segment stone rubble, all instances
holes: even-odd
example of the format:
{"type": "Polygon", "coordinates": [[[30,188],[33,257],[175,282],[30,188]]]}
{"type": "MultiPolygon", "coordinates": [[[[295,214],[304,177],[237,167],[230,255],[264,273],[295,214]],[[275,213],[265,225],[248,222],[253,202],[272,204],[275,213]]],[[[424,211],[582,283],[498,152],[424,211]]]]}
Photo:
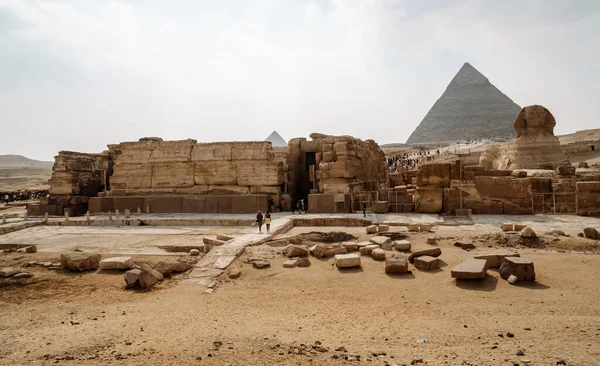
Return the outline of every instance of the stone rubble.
{"type": "Polygon", "coordinates": [[[397,257],[391,257],[386,259],[385,268],[385,274],[402,274],[408,272],[408,259],[402,255],[397,257]]]}
{"type": "Polygon", "coordinates": [[[360,267],[361,265],[361,260],[359,255],[355,254],[339,254],[334,256],[334,260],[337,267],[340,268],[345,268],[360,267]]]}
{"type": "Polygon", "coordinates": [[[455,267],[451,270],[451,274],[452,278],[461,279],[483,279],[486,275],[487,264],[486,260],[480,259],[467,259],[460,264],[455,267]]]}
{"type": "Polygon", "coordinates": [[[97,254],[82,252],[73,252],[61,254],[60,261],[61,266],[72,271],[86,271],[98,268],[100,263],[101,255],[97,254]]]}
{"type": "Polygon", "coordinates": [[[158,282],[163,280],[163,276],[157,271],[153,269],[147,264],[144,263],[140,265],[141,274],[140,272],[138,280],[141,289],[149,289],[156,285],[158,282]]]}
{"type": "Polygon", "coordinates": [[[499,272],[500,276],[504,279],[508,279],[511,275],[515,275],[519,281],[531,281],[535,280],[535,270],[533,262],[529,259],[517,257],[505,257],[500,267],[499,272]]]}
{"type": "Polygon", "coordinates": [[[416,257],[414,260],[414,265],[416,268],[424,271],[428,271],[434,269],[439,268],[439,259],[435,257],[427,256],[419,256],[421,257],[416,257]]]}
{"type": "Polygon", "coordinates": [[[375,260],[385,260],[386,256],[386,254],[384,250],[380,248],[376,248],[371,251],[371,257],[375,260]]]}
{"type": "Polygon", "coordinates": [[[127,269],[132,268],[134,264],[133,257],[113,257],[104,259],[99,262],[99,269],[102,270],[127,269]]]}

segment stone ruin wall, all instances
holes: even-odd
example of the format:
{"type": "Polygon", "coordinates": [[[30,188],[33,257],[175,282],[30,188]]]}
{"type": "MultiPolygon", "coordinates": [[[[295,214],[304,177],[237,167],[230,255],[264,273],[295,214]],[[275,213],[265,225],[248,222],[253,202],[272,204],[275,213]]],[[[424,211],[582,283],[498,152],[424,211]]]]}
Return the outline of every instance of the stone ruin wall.
{"type": "Polygon", "coordinates": [[[301,191],[308,197],[308,205],[310,212],[350,212],[351,206],[350,200],[352,194],[365,191],[376,191],[387,186],[387,168],[384,154],[375,141],[371,140],[364,141],[350,136],[334,136],[314,133],[310,135],[312,142],[302,138],[292,139],[289,143],[288,172],[288,190],[294,199],[301,199],[301,191]],[[314,172],[310,171],[306,161],[307,153],[315,153],[314,172]],[[310,182],[305,189],[297,186],[303,182],[310,182]]]}

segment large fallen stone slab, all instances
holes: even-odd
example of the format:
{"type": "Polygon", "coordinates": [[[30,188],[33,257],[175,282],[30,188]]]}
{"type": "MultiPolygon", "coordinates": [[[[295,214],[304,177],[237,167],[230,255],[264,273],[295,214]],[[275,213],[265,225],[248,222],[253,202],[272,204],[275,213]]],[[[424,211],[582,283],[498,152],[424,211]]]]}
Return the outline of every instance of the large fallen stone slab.
{"type": "Polygon", "coordinates": [[[176,261],[170,262],[172,261],[160,261],[153,266],[153,269],[160,273],[164,277],[168,277],[175,273],[184,272],[190,269],[191,265],[187,263],[183,262],[176,261]]]}
{"type": "Polygon", "coordinates": [[[302,245],[295,245],[293,244],[288,247],[286,255],[288,258],[297,257],[306,257],[308,256],[310,252],[308,248],[306,246],[302,245]]]}
{"type": "Polygon", "coordinates": [[[488,269],[489,268],[499,268],[504,258],[509,257],[520,257],[520,253],[494,253],[490,254],[487,254],[477,255],[473,258],[478,259],[482,259],[486,260],[488,269]]]}
{"type": "Polygon", "coordinates": [[[503,231],[520,231],[524,229],[527,225],[512,223],[503,223],[501,227],[503,231]]]}
{"type": "Polygon", "coordinates": [[[218,234],[216,237],[217,240],[220,240],[224,242],[231,240],[235,239],[234,238],[230,236],[221,234],[218,234]]]}
{"type": "Polygon", "coordinates": [[[393,244],[394,249],[395,249],[398,251],[410,251],[411,247],[411,243],[407,240],[395,240],[393,244]]]}
{"type": "Polygon", "coordinates": [[[387,250],[392,250],[392,240],[389,238],[385,236],[375,236],[370,239],[371,243],[379,245],[382,249],[387,250]]]}
{"type": "Polygon", "coordinates": [[[339,254],[345,254],[347,253],[347,249],[343,246],[331,246],[331,247],[327,249],[325,253],[325,257],[332,257],[339,254]]]}
{"type": "Polygon", "coordinates": [[[504,279],[508,279],[512,275],[516,276],[519,281],[531,281],[535,280],[535,269],[532,260],[524,258],[514,257],[506,257],[502,262],[499,271],[500,276],[504,279]]]}
{"type": "Polygon", "coordinates": [[[438,257],[443,253],[439,247],[434,247],[436,248],[432,248],[415,251],[416,252],[411,253],[408,259],[412,264],[415,257],[425,256],[438,257]]]}
{"type": "Polygon", "coordinates": [[[437,268],[439,268],[439,259],[435,257],[429,256],[422,256],[414,258],[414,264],[416,268],[421,270],[428,271],[437,268]]]}
{"type": "Polygon", "coordinates": [[[381,224],[376,226],[378,227],[378,232],[388,232],[390,230],[390,226],[389,225],[385,225],[381,224]]]}
{"type": "Polygon", "coordinates": [[[408,272],[408,261],[406,257],[402,255],[398,257],[388,258],[386,259],[385,268],[385,273],[390,274],[402,274],[408,272]]]}
{"type": "Polygon", "coordinates": [[[480,259],[468,259],[463,262],[455,267],[451,270],[451,274],[452,278],[461,279],[483,279],[486,275],[487,264],[486,260],[480,259]]]}
{"type": "Polygon", "coordinates": [[[85,271],[99,268],[99,263],[101,258],[101,254],[97,254],[82,252],[72,252],[70,253],[61,254],[60,261],[62,267],[74,271],[85,271]]]}
{"type": "Polygon", "coordinates": [[[21,272],[19,269],[12,267],[8,267],[4,268],[0,268],[0,278],[8,278],[12,277],[21,272]]]}
{"type": "Polygon", "coordinates": [[[386,254],[384,250],[380,248],[377,248],[371,251],[371,257],[375,260],[385,260],[386,256],[386,254]]]}
{"type": "Polygon", "coordinates": [[[104,259],[99,262],[99,268],[102,270],[127,269],[133,268],[134,261],[132,257],[113,257],[104,259]]]}
{"type": "Polygon", "coordinates": [[[467,251],[477,248],[476,247],[473,243],[465,241],[458,241],[454,243],[455,248],[456,247],[459,247],[464,250],[468,250],[467,251]]]}
{"type": "Polygon", "coordinates": [[[162,281],[163,277],[159,272],[153,269],[146,263],[142,263],[140,266],[141,273],[139,275],[138,281],[141,289],[149,289],[156,285],[160,281],[162,281]]]}
{"type": "Polygon", "coordinates": [[[334,260],[337,267],[340,268],[345,268],[360,267],[361,263],[360,256],[356,254],[339,254],[334,256],[334,260]]]}

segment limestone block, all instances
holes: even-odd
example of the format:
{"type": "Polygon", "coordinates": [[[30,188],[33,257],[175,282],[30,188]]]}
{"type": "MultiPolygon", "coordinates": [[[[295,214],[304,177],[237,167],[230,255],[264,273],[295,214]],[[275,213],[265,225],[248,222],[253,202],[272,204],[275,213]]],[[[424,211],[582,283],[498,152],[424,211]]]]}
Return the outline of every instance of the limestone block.
{"type": "Polygon", "coordinates": [[[148,164],[116,164],[113,166],[114,172],[110,179],[111,188],[136,189],[140,189],[151,188],[152,182],[152,166],[148,164]]]}
{"type": "Polygon", "coordinates": [[[537,236],[535,232],[531,227],[528,226],[524,228],[519,232],[519,236],[523,237],[524,238],[530,238],[528,239],[536,238],[537,236]]]}
{"type": "Polygon", "coordinates": [[[239,160],[266,160],[273,159],[274,155],[271,142],[265,142],[233,142],[231,146],[232,160],[236,161],[239,160]]]}
{"type": "Polygon", "coordinates": [[[345,254],[347,253],[347,249],[343,246],[338,246],[340,247],[331,247],[326,250],[325,255],[327,257],[331,257],[340,254],[345,254]]]}
{"type": "Polygon", "coordinates": [[[516,276],[518,280],[523,281],[531,281],[535,280],[535,270],[533,262],[529,259],[516,257],[505,257],[500,267],[499,272],[500,276],[504,279],[508,279],[512,275],[516,276]]]}
{"type": "Polygon", "coordinates": [[[277,195],[281,193],[280,187],[278,186],[251,186],[249,189],[250,194],[264,194],[277,195]]]}
{"type": "Polygon", "coordinates": [[[340,268],[345,268],[360,267],[361,263],[360,256],[356,254],[339,254],[334,256],[334,260],[337,267],[340,268]]]}
{"type": "Polygon", "coordinates": [[[377,225],[378,229],[378,232],[389,232],[390,228],[389,225],[385,225],[379,224],[381,225],[377,225]]]}
{"type": "Polygon", "coordinates": [[[399,256],[401,257],[388,258],[386,259],[385,268],[385,274],[402,274],[408,272],[408,262],[406,256],[399,256]]]}
{"type": "Polygon", "coordinates": [[[220,246],[224,244],[225,242],[226,241],[204,237],[203,239],[203,243],[212,247],[215,246],[220,246]]]}
{"type": "Polygon", "coordinates": [[[437,238],[433,236],[429,236],[431,237],[427,237],[426,242],[428,244],[433,245],[437,244],[437,238]]]}
{"type": "Polygon", "coordinates": [[[123,269],[127,269],[131,268],[134,264],[133,257],[113,257],[104,259],[99,262],[99,268],[102,270],[123,269]]]}
{"type": "Polygon", "coordinates": [[[241,186],[276,186],[283,182],[283,165],[281,162],[267,161],[260,161],[236,161],[235,163],[237,175],[237,184],[241,186]]]}
{"type": "Polygon", "coordinates": [[[287,250],[287,254],[285,255],[289,258],[298,257],[307,257],[309,253],[309,249],[306,246],[302,245],[290,245],[287,250]]]}
{"type": "Polygon", "coordinates": [[[520,253],[493,253],[491,254],[487,254],[477,255],[473,258],[478,259],[482,259],[486,260],[487,264],[487,268],[499,268],[505,257],[520,257],[520,253]]]}
{"type": "Polygon", "coordinates": [[[371,226],[367,226],[366,229],[367,234],[373,234],[378,232],[378,226],[376,225],[369,225],[371,226]]]}
{"type": "Polygon", "coordinates": [[[570,165],[561,165],[556,168],[556,173],[559,175],[575,175],[576,168],[574,166],[570,165]]]}
{"type": "Polygon", "coordinates": [[[354,242],[343,242],[342,244],[348,253],[349,252],[354,251],[358,251],[359,249],[358,243],[354,242]]]}
{"type": "Polygon", "coordinates": [[[163,141],[153,144],[153,148],[150,155],[149,160],[150,163],[162,163],[185,162],[191,162],[191,155],[192,147],[196,144],[196,140],[188,139],[189,140],[171,141],[163,141]]]}
{"type": "Polygon", "coordinates": [[[588,227],[589,228],[584,228],[583,233],[585,238],[587,238],[596,240],[600,240],[600,232],[594,228],[588,227]]]}
{"type": "Polygon", "coordinates": [[[425,164],[420,167],[417,174],[417,180],[416,184],[420,187],[425,186],[433,186],[445,188],[451,187],[450,186],[451,164],[425,164]]]}
{"type": "Polygon", "coordinates": [[[160,281],[162,281],[163,277],[159,272],[153,269],[143,262],[140,266],[141,273],[139,275],[138,281],[141,289],[150,289],[160,281]]]}
{"type": "Polygon", "coordinates": [[[124,279],[126,283],[126,287],[130,288],[136,286],[140,283],[138,283],[139,277],[142,271],[139,269],[134,269],[127,271],[124,275],[124,279]]]}
{"type": "Polygon", "coordinates": [[[234,185],[211,185],[206,192],[206,194],[211,195],[245,195],[249,193],[249,187],[240,186],[234,185]]]}
{"type": "Polygon", "coordinates": [[[61,254],[60,260],[62,267],[74,271],[85,271],[98,268],[101,256],[100,254],[95,254],[83,252],[73,252],[69,253],[61,254]]]}
{"type": "Polygon", "coordinates": [[[487,264],[486,260],[480,259],[468,259],[463,262],[451,270],[451,274],[452,278],[461,279],[483,279],[486,275],[487,264]]]}
{"type": "Polygon", "coordinates": [[[232,159],[232,143],[200,143],[194,145],[192,149],[191,160],[195,162],[204,161],[228,161],[232,159]]]}
{"type": "Polygon", "coordinates": [[[310,252],[317,258],[321,258],[326,256],[327,249],[328,249],[326,245],[320,244],[316,244],[318,245],[312,246],[310,252]]]}
{"type": "Polygon", "coordinates": [[[435,257],[427,256],[421,256],[414,259],[414,263],[415,267],[421,270],[428,271],[439,267],[439,259],[435,257]]]}
{"type": "Polygon", "coordinates": [[[234,239],[234,237],[226,235],[220,234],[219,233],[216,237],[217,240],[222,240],[220,241],[226,242],[234,239]]]}
{"type": "Polygon", "coordinates": [[[190,187],[194,186],[194,163],[170,163],[168,164],[159,164],[153,165],[152,172],[152,188],[171,187],[190,187]]]}
{"type": "Polygon", "coordinates": [[[55,155],[55,162],[53,168],[53,172],[93,172],[97,170],[107,169],[107,164],[110,158],[109,154],[91,154],[66,151],[60,151],[56,157],[55,155]]]}
{"type": "Polygon", "coordinates": [[[408,258],[411,263],[413,262],[414,258],[422,256],[426,256],[439,257],[442,253],[440,248],[438,247],[433,247],[435,248],[431,248],[419,250],[412,253],[408,258]]]}
{"type": "Polygon", "coordinates": [[[371,251],[371,257],[375,260],[384,260],[386,256],[385,252],[383,249],[379,248],[376,248],[371,251]]]}
{"type": "Polygon", "coordinates": [[[409,251],[411,248],[411,243],[407,240],[397,240],[393,242],[393,247],[398,251],[409,251]]]}
{"type": "Polygon", "coordinates": [[[379,248],[379,245],[373,244],[362,247],[359,247],[359,251],[361,255],[366,255],[370,256],[373,250],[379,248]]]}
{"type": "Polygon", "coordinates": [[[193,171],[194,183],[197,185],[237,185],[237,176],[235,164],[233,162],[224,160],[222,161],[197,161],[194,165],[194,173],[193,171]]]}
{"type": "Polygon", "coordinates": [[[371,238],[370,237],[370,242],[379,246],[382,246],[386,244],[390,244],[392,241],[391,239],[385,236],[375,236],[371,238]]]}
{"type": "Polygon", "coordinates": [[[443,205],[443,188],[438,188],[430,186],[425,187],[420,187],[416,192],[416,196],[415,201],[418,202],[418,206],[416,207],[416,211],[420,213],[428,213],[432,214],[441,212],[443,205]]]}
{"type": "Polygon", "coordinates": [[[283,263],[283,267],[286,268],[295,268],[298,264],[298,260],[296,259],[290,259],[292,260],[288,260],[283,263]]]}

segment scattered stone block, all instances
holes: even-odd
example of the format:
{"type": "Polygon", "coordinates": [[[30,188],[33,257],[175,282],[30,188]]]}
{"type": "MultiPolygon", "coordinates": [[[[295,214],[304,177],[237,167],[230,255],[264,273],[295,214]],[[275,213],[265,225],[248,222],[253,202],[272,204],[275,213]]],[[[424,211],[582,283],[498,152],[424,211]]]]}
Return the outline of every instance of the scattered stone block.
{"type": "Polygon", "coordinates": [[[594,228],[589,227],[584,229],[583,232],[585,238],[588,238],[596,240],[600,240],[600,232],[594,228]]]}
{"type": "Polygon", "coordinates": [[[160,281],[162,281],[163,277],[159,272],[153,269],[148,265],[146,263],[142,263],[140,266],[141,273],[139,275],[138,281],[141,289],[149,289],[156,285],[160,281]]]}
{"type": "Polygon", "coordinates": [[[481,279],[486,276],[487,264],[486,260],[480,259],[468,259],[463,262],[455,267],[451,270],[451,274],[452,278],[461,279],[481,279]]]}
{"type": "Polygon", "coordinates": [[[85,271],[99,268],[99,263],[101,258],[101,254],[95,254],[83,252],[73,252],[71,253],[61,254],[61,266],[70,270],[75,271],[85,271]]]}
{"type": "Polygon", "coordinates": [[[412,264],[415,258],[422,256],[426,256],[439,257],[442,253],[441,249],[439,247],[435,247],[435,248],[424,249],[422,250],[416,251],[411,254],[410,255],[408,259],[412,264]]]}
{"type": "Polygon", "coordinates": [[[160,273],[164,277],[170,277],[173,273],[184,272],[190,269],[191,265],[187,263],[183,262],[174,262],[163,261],[156,263],[153,267],[153,269],[160,273]]]}
{"type": "Polygon", "coordinates": [[[431,231],[433,227],[431,224],[419,224],[419,231],[431,231]]]}
{"type": "Polygon", "coordinates": [[[379,246],[381,246],[385,244],[389,244],[393,241],[391,239],[385,236],[375,236],[370,239],[370,242],[379,246]]]}
{"type": "Polygon", "coordinates": [[[395,249],[398,251],[410,251],[411,247],[411,243],[407,240],[396,240],[393,245],[394,249],[395,249]]]}
{"type": "Polygon", "coordinates": [[[437,243],[437,238],[435,237],[431,237],[431,236],[427,238],[426,243],[432,245],[436,245],[437,243]]]}
{"type": "Polygon", "coordinates": [[[263,269],[268,268],[270,267],[270,263],[268,261],[264,260],[256,260],[252,262],[253,267],[257,269],[263,269]]]}
{"type": "Polygon", "coordinates": [[[370,256],[373,250],[379,248],[379,245],[373,244],[372,244],[359,248],[360,255],[361,254],[362,255],[370,256]]]}
{"type": "Polygon", "coordinates": [[[478,259],[482,259],[486,260],[487,264],[487,268],[499,268],[504,258],[509,257],[520,257],[520,253],[494,253],[490,254],[487,254],[477,255],[473,258],[478,259]]]}
{"type": "Polygon", "coordinates": [[[390,231],[390,227],[389,225],[385,225],[379,224],[381,225],[377,225],[378,229],[378,232],[388,232],[390,231]]]}
{"type": "Polygon", "coordinates": [[[385,274],[402,274],[408,272],[408,260],[404,255],[399,257],[389,258],[386,259],[385,268],[385,274]]]}
{"type": "Polygon", "coordinates": [[[407,227],[409,231],[419,231],[419,224],[408,224],[407,227]]]}
{"type": "Polygon", "coordinates": [[[550,230],[552,231],[545,232],[544,235],[551,236],[567,236],[564,231],[558,230],[550,230]]]}
{"type": "Polygon", "coordinates": [[[575,175],[576,168],[574,166],[570,165],[560,165],[555,170],[558,175],[575,175]]]}
{"type": "Polygon", "coordinates": [[[295,268],[297,265],[298,264],[298,260],[296,259],[290,259],[292,260],[288,260],[283,263],[283,267],[286,268],[295,268]]]}
{"type": "Polygon", "coordinates": [[[386,256],[385,252],[384,250],[380,248],[375,248],[377,249],[373,249],[371,253],[371,257],[375,260],[385,260],[386,256]]]}
{"type": "Polygon", "coordinates": [[[501,227],[503,231],[520,231],[527,227],[527,225],[511,223],[506,223],[501,225],[501,227]]]}
{"type": "Polygon", "coordinates": [[[531,281],[535,280],[535,269],[532,260],[524,258],[516,257],[506,257],[502,262],[499,271],[500,276],[504,279],[508,279],[511,275],[515,275],[519,281],[531,281]]]}
{"type": "Polygon", "coordinates": [[[507,280],[509,283],[509,284],[513,285],[516,284],[516,283],[518,279],[515,275],[510,275],[507,280]]]}
{"type": "Polygon", "coordinates": [[[322,258],[326,256],[327,250],[328,249],[326,245],[320,244],[318,244],[311,248],[312,249],[311,251],[314,257],[318,258],[322,258]]]}
{"type": "Polygon", "coordinates": [[[139,269],[134,269],[127,271],[124,275],[124,279],[128,288],[134,287],[138,285],[138,283],[139,277],[142,271],[139,269]]]}
{"type": "Polygon", "coordinates": [[[339,254],[334,256],[334,260],[337,267],[340,268],[345,268],[360,267],[361,265],[361,260],[359,255],[355,254],[339,254]]]}
{"type": "Polygon", "coordinates": [[[578,164],[578,168],[589,168],[589,166],[587,162],[583,161],[584,162],[579,162],[578,164]]]}
{"type": "Polygon", "coordinates": [[[296,258],[297,262],[297,267],[309,267],[311,263],[308,257],[306,257],[296,258]]]}
{"type": "Polygon", "coordinates": [[[459,242],[455,242],[454,245],[455,247],[459,247],[463,249],[468,251],[476,248],[477,247],[473,244],[469,242],[461,241],[457,241],[459,242]]]}
{"type": "Polygon", "coordinates": [[[130,269],[134,265],[134,261],[132,257],[113,257],[104,259],[99,262],[99,268],[102,270],[125,269],[130,269]]]}
{"type": "Polygon", "coordinates": [[[16,268],[12,267],[7,267],[5,268],[0,268],[0,277],[3,278],[7,278],[12,277],[17,274],[20,273],[20,270],[16,268]]]}
{"type": "Polygon", "coordinates": [[[295,245],[293,244],[288,247],[286,255],[288,258],[297,257],[304,257],[308,256],[310,252],[308,248],[306,246],[302,245],[295,245]]]}
{"type": "Polygon", "coordinates": [[[338,254],[346,254],[347,252],[346,248],[343,246],[339,246],[335,247],[331,247],[325,251],[325,257],[332,257],[338,254]]]}
{"type": "Polygon", "coordinates": [[[374,234],[378,232],[378,226],[376,225],[369,225],[371,226],[367,226],[366,229],[367,234],[374,234]]]}
{"type": "Polygon", "coordinates": [[[535,232],[531,227],[528,226],[524,228],[519,232],[520,237],[531,239],[538,237],[537,236],[535,232]]]}
{"type": "Polygon", "coordinates": [[[346,250],[347,252],[358,251],[359,249],[358,243],[354,242],[343,242],[342,244],[346,250]]]}
{"type": "Polygon", "coordinates": [[[190,255],[193,256],[199,256],[200,252],[198,249],[191,249],[190,251],[190,255]]]}
{"type": "Polygon", "coordinates": [[[439,259],[435,257],[427,256],[421,256],[414,259],[414,263],[415,267],[421,270],[428,271],[432,269],[439,268],[439,259]]]}
{"type": "Polygon", "coordinates": [[[232,237],[227,235],[219,234],[216,237],[216,239],[221,241],[225,242],[235,239],[232,237]]]}
{"type": "Polygon", "coordinates": [[[37,251],[37,246],[33,245],[27,247],[18,249],[17,252],[24,253],[36,253],[37,251]]]}

